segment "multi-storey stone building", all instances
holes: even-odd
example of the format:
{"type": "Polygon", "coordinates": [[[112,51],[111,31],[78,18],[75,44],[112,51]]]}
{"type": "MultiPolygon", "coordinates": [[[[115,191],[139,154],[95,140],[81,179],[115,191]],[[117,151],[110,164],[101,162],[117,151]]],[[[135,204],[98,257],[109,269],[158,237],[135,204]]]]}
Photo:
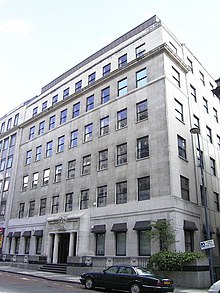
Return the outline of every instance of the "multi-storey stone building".
{"type": "Polygon", "coordinates": [[[1,119],[1,125],[8,123],[12,115],[19,113],[22,118],[14,127],[1,132],[1,163],[0,176],[4,183],[1,192],[2,227],[4,231],[2,254],[4,258],[17,260],[37,260],[44,256],[50,263],[70,263],[85,262],[103,266],[123,261],[142,264],[146,264],[149,256],[160,249],[159,244],[152,243],[145,234],[151,223],[163,219],[170,220],[177,234],[177,241],[172,248],[178,251],[200,251],[200,243],[206,236],[203,201],[200,190],[201,183],[196,138],[190,133],[190,129],[195,126],[200,128],[200,135],[211,229],[216,246],[213,250],[214,257],[218,258],[220,245],[219,166],[220,159],[219,98],[211,92],[215,87],[215,82],[191,51],[174,36],[158,18],[154,16],[89,57],[42,88],[41,94],[27,102],[15,111],[1,119]],[[10,136],[10,140],[16,134],[15,147],[5,145],[10,136]],[[8,166],[11,154],[14,154],[12,166],[8,166]],[[10,185],[4,182],[10,177],[10,185]],[[9,204],[4,208],[6,198],[9,204]]]}

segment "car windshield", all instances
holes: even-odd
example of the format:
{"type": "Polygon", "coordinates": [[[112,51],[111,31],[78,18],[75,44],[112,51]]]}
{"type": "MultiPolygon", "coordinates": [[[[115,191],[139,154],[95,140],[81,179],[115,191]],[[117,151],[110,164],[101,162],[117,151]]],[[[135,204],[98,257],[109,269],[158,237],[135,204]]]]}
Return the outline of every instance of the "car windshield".
{"type": "Polygon", "coordinates": [[[138,267],[137,266],[136,270],[139,276],[140,275],[152,275],[152,272],[151,271],[144,268],[138,267]]]}

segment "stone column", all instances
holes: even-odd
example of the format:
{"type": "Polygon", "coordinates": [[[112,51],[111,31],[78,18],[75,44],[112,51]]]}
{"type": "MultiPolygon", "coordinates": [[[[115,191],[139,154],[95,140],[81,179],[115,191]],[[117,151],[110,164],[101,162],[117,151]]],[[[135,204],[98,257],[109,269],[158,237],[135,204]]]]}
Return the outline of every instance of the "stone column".
{"type": "Polygon", "coordinates": [[[48,235],[47,248],[47,253],[46,251],[47,258],[47,262],[50,263],[51,263],[52,257],[52,243],[53,235],[51,234],[48,235]]]}
{"type": "Polygon", "coordinates": [[[58,253],[59,239],[59,235],[57,232],[55,235],[54,242],[53,257],[53,263],[57,263],[58,261],[58,253]]]}

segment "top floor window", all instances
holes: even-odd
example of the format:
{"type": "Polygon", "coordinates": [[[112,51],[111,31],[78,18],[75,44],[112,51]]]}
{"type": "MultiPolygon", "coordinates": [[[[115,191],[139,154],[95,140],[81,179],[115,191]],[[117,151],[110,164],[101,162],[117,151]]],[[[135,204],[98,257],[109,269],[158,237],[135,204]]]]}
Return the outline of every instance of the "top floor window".
{"type": "Polygon", "coordinates": [[[63,90],[63,99],[64,99],[69,96],[69,88],[65,88],[67,89],[63,90]]]}
{"type": "Polygon", "coordinates": [[[67,109],[66,109],[62,111],[61,110],[60,119],[60,124],[62,124],[66,122],[67,120],[67,109]]]}
{"type": "Polygon", "coordinates": [[[33,115],[33,117],[37,115],[38,111],[38,107],[35,107],[33,110],[32,117],[33,115]]]}
{"type": "Polygon", "coordinates": [[[1,128],[0,133],[3,133],[5,130],[5,123],[4,121],[1,125],[1,128]]]}
{"type": "Polygon", "coordinates": [[[120,68],[126,65],[127,63],[127,54],[124,54],[124,55],[118,58],[118,67],[120,68]]]}
{"type": "Polygon", "coordinates": [[[178,86],[179,88],[180,86],[180,74],[172,65],[172,71],[173,69],[172,76],[178,86]]]}
{"type": "Polygon", "coordinates": [[[204,74],[200,71],[199,70],[200,75],[200,79],[203,85],[205,86],[204,74]]]}
{"type": "Polygon", "coordinates": [[[11,129],[12,125],[12,118],[9,118],[8,121],[7,126],[7,130],[11,129]]]}
{"type": "Polygon", "coordinates": [[[19,117],[19,113],[17,113],[14,118],[14,126],[17,126],[18,125],[19,117]]]}
{"type": "Polygon", "coordinates": [[[42,111],[45,111],[47,108],[47,101],[46,101],[42,103],[42,111]]]}
{"type": "Polygon", "coordinates": [[[105,76],[111,72],[111,64],[110,63],[108,64],[103,67],[103,76],[105,76]]]}
{"type": "Polygon", "coordinates": [[[73,106],[73,118],[75,118],[79,116],[80,112],[80,102],[79,102],[74,105],[73,106]]]}
{"type": "Polygon", "coordinates": [[[192,73],[193,73],[193,63],[187,56],[187,63],[192,73]]]}
{"type": "Polygon", "coordinates": [[[147,83],[147,75],[146,68],[145,68],[141,70],[137,72],[136,73],[136,87],[139,88],[145,86],[147,83]]]}
{"type": "Polygon", "coordinates": [[[58,94],[54,96],[53,95],[52,101],[52,105],[53,105],[57,104],[58,100],[58,94]]]}
{"type": "Polygon", "coordinates": [[[76,94],[78,92],[82,89],[82,80],[81,80],[75,83],[75,90],[76,94]]]}
{"type": "Polygon", "coordinates": [[[138,58],[144,55],[145,51],[145,44],[143,44],[139,46],[135,49],[136,57],[137,58],[138,58]]]}
{"type": "Polygon", "coordinates": [[[94,72],[88,76],[88,83],[89,85],[95,82],[96,76],[96,72],[94,72]]]}

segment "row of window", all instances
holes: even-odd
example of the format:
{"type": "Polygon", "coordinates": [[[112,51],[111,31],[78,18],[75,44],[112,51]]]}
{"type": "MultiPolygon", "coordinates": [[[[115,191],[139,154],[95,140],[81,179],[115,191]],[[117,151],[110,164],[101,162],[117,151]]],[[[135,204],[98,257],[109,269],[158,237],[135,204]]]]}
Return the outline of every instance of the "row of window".
{"type": "Polygon", "coordinates": [[[0,152],[3,151],[8,150],[6,149],[10,148],[14,146],[16,142],[16,133],[12,135],[11,136],[4,139],[5,140],[0,141],[0,152]]]}
{"type": "Polygon", "coordinates": [[[0,134],[4,133],[4,132],[9,130],[13,127],[17,126],[19,121],[19,113],[17,113],[14,117],[14,121],[11,116],[10,118],[9,118],[7,122],[7,126],[6,127],[6,122],[2,122],[0,130],[0,134]]]}
{"type": "MultiPolygon", "coordinates": [[[[30,252],[31,237],[29,236],[23,236],[24,242],[24,250],[22,253],[18,250],[20,250],[20,246],[21,238],[20,236],[17,237],[8,237],[9,244],[8,247],[8,253],[11,254],[29,254],[30,252]],[[13,239],[14,238],[14,246],[12,243],[13,239]]],[[[43,236],[36,236],[34,237],[35,245],[35,253],[36,255],[40,255],[42,251],[42,246],[43,236]]]]}

